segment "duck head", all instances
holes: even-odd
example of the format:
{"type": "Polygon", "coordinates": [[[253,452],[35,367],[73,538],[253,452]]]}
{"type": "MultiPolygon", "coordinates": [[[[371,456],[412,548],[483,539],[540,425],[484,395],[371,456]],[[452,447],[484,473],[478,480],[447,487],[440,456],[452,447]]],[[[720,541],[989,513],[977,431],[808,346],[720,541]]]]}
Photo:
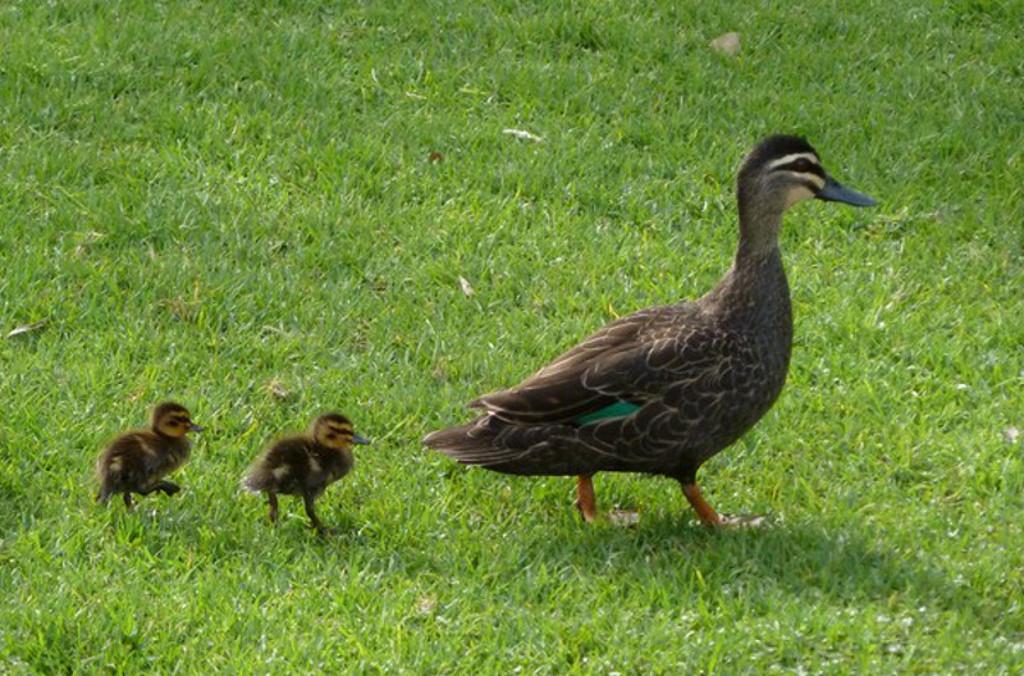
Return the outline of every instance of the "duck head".
{"type": "Polygon", "coordinates": [[[788,135],[773,135],[761,141],[745,159],[738,175],[737,189],[742,237],[757,248],[775,244],[782,214],[794,204],[811,198],[844,203],[860,207],[874,206],[877,202],[868,196],[842,185],[827,172],[814,148],[804,138],[788,135]]]}
{"type": "Polygon", "coordinates": [[[316,442],[326,447],[338,450],[347,450],[354,444],[370,444],[369,440],[355,432],[352,424],[346,417],[338,413],[329,413],[320,416],[312,423],[310,434],[316,442]]]}
{"type": "Polygon", "coordinates": [[[174,402],[163,402],[154,408],[151,419],[151,427],[154,432],[166,437],[177,438],[183,437],[190,431],[199,432],[204,429],[193,422],[189,411],[183,406],[174,402]]]}

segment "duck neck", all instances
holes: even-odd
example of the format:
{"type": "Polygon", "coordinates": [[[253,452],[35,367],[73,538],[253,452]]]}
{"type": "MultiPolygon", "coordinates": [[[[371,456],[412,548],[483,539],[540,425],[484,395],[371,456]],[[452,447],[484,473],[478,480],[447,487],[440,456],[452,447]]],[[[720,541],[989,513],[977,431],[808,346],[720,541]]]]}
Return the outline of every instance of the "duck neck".
{"type": "Polygon", "coordinates": [[[777,238],[781,215],[770,216],[770,221],[751,222],[745,215],[741,205],[740,239],[732,267],[706,299],[706,303],[714,308],[714,312],[726,322],[744,330],[748,330],[788,344],[792,333],[792,321],[789,289],[777,238]]]}
{"type": "Polygon", "coordinates": [[[737,253],[737,263],[741,257],[751,259],[761,258],[778,251],[778,238],[782,221],[782,211],[773,204],[751,198],[741,185],[738,196],[738,206],[740,238],[737,253]]]}

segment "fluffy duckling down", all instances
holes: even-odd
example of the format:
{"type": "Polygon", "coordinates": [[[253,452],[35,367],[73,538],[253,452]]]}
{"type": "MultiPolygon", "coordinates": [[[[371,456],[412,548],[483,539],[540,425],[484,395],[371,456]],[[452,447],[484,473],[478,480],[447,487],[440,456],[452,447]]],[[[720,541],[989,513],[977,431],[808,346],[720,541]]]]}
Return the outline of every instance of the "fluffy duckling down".
{"type": "Polygon", "coordinates": [[[266,492],[269,508],[269,517],[272,523],[277,523],[278,511],[277,493],[301,496],[312,527],[322,535],[327,533],[315,512],[314,502],[324,491],[328,485],[340,479],[350,472],[354,464],[352,449],[353,444],[370,444],[369,440],[356,433],[351,422],[340,413],[329,413],[316,418],[307,434],[284,438],[276,442],[252,465],[242,481],[243,488],[252,493],[266,492]]]}
{"type": "Polygon", "coordinates": [[[189,458],[191,444],[186,435],[191,431],[202,431],[201,427],[192,422],[191,415],[185,407],[175,402],[165,402],[156,406],[152,412],[150,428],[130,431],[120,435],[111,442],[101,454],[96,464],[96,473],[100,488],[96,498],[99,503],[106,503],[112,494],[121,493],[127,509],[132,509],[132,493],[147,495],[155,491],[160,491],[169,496],[181,491],[179,486],[162,478],[184,464],[189,458]]]}

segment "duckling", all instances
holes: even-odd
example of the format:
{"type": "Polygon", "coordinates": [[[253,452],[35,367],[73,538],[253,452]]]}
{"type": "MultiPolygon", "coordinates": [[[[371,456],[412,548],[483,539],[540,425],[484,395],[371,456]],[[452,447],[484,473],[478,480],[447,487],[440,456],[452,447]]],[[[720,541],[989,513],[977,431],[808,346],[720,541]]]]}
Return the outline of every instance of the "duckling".
{"type": "Polygon", "coordinates": [[[370,440],[354,432],[352,423],[340,413],[328,413],[316,418],[307,434],[284,438],[276,442],[252,465],[242,481],[243,488],[252,493],[266,492],[268,501],[270,521],[276,524],[278,516],[277,494],[301,495],[312,527],[322,536],[328,532],[315,513],[314,502],[324,491],[327,486],[348,474],[355,463],[351,448],[353,444],[368,445],[370,440]]]}
{"type": "Polygon", "coordinates": [[[189,431],[198,432],[204,429],[192,422],[190,412],[183,406],[174,402],[163,402],[153,409],[150,429],[140,429],[127,432],[114,439],[101,454],[96,464],[96,472],[100,487],[96,501],[104,504],[114,493],[122,493],[125,506],[129,509],[133,507],[132,494],[147,495],[158,490],[169,496],[181,491],[179,485],[161,478],[185,463],[189,457],[191,444],[186,435],[189,431]]]}
{"type": "Polygon", "coordinates": [[[697,300],[641,310],[606,325],[514,387],[484,395],[468,405],[482,411],[476,420],[429,434],[423,443],[459,461],[507,474],[577,476],[577,507],[586,522],[597,517],[592,476],[601,471],[646,473],[676,479],[701,522],[712,527],[754,524],[720,515],[704,500],[696,482],[696,472],[704,462],[737,440],[769,410],[783,388],[789,366],[793,329],[789,288],[777,239],[785,211],[810,197],[862,207],[876,204],[872,198],[840,185],[826,171],[817,152],[802,138],[777,134],[762,141],[745,159],[737,177],[739,241],[732,266],[715,287],[697,300]]]}

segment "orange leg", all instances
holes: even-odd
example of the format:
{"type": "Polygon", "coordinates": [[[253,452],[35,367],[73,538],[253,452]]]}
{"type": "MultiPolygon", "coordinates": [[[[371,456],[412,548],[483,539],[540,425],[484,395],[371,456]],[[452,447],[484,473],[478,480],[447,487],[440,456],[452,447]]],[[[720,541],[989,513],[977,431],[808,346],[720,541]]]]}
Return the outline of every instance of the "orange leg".
{"type": "Polygon", "coordinates": [[[723,521],[721,517],[704,499],[698,486],[694,483],[683,484],[682,489],[685,496],[697,514],[701,522],[710,527],[715,527],[723,525],[723,521]]]}
{"type": "Polygon", "coordinates": [[[579,475],[577,478],[577,499],[575,503],[583,518],[587,522],[594,522],[597,518],[597,512],[596,499],[593,486],[592,475],[579,475]]]}

